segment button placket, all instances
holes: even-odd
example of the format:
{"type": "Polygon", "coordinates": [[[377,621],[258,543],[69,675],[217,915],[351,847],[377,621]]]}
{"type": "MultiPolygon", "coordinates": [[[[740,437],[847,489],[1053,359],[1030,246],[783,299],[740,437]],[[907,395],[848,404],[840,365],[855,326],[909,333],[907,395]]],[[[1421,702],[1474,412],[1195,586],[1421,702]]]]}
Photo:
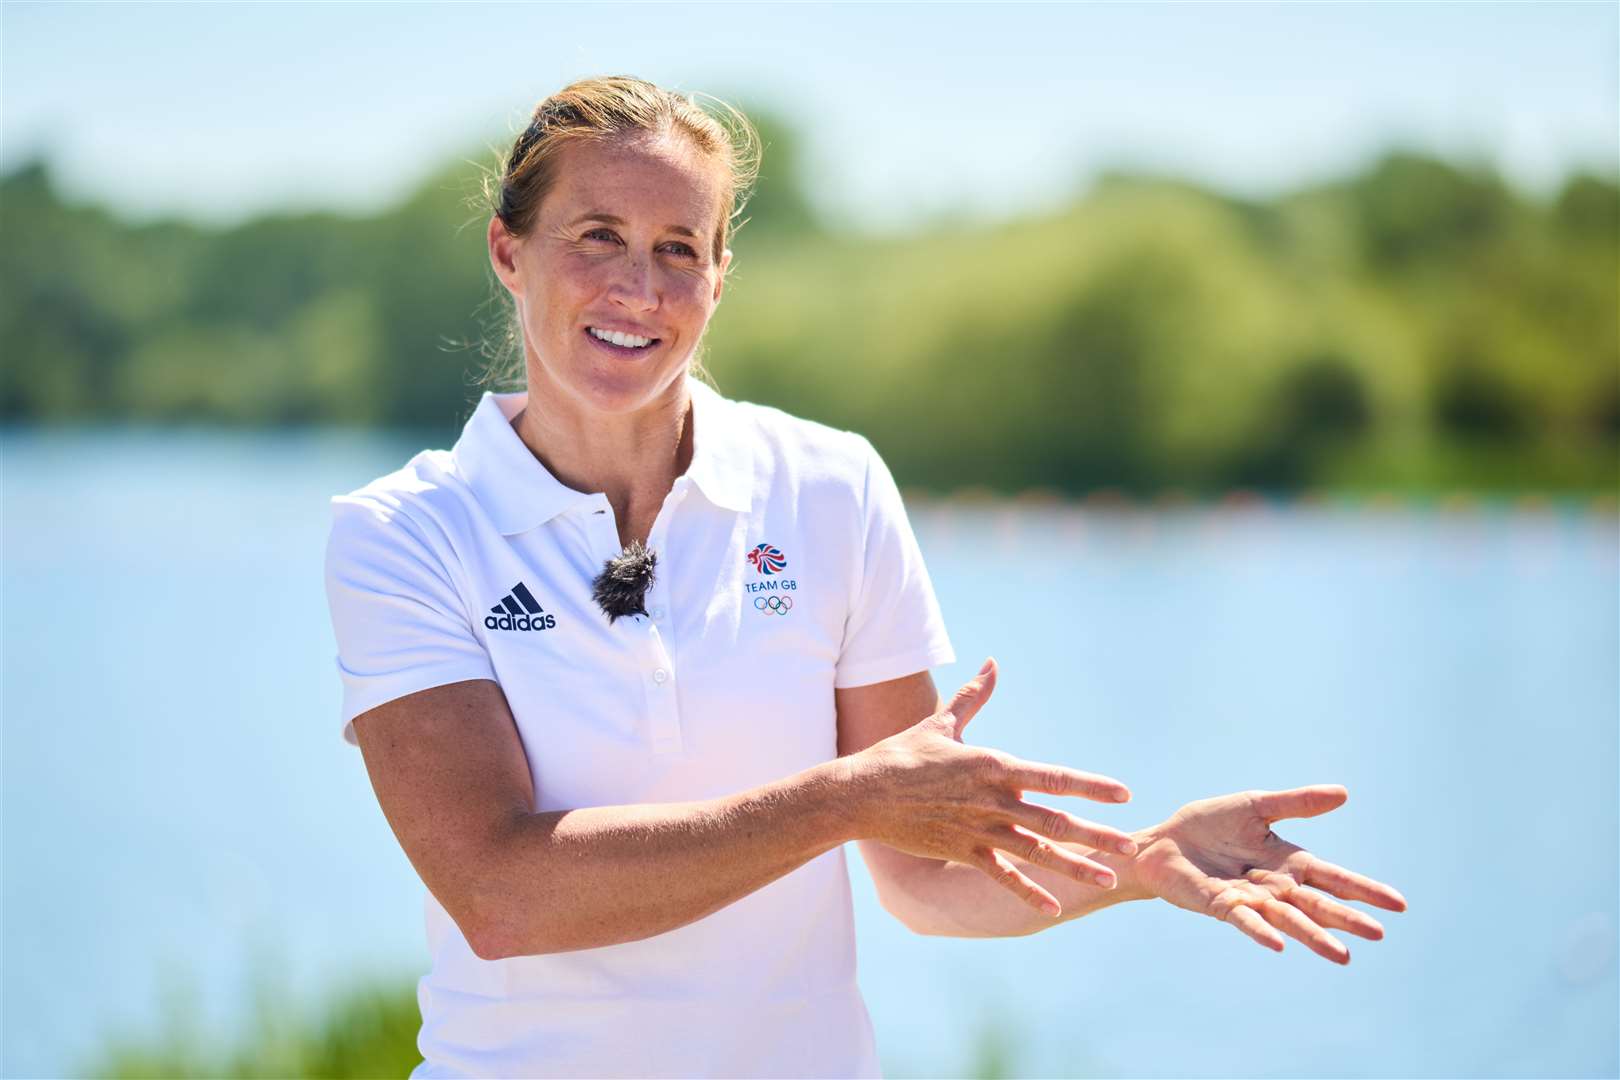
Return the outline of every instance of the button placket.
{"type": "Polygon", "coordinates": [[[676,693],[676,680],[673,666],[656,624],[649,621],[643,624],[644,634],[640,635],[640,643],[643,660],[651,745],[655,753],[679,753],[683,744],[676,693]]]}
{"type": "MultiPolygon", "coordinates": [[[[683,744],[676,689],[676,671],[665,640],[668,632],[665,579],[668,569],[656,574],[644,600],[649,618],[643,624],[644,665],[652,749],[658,753],[678,753],[683,744]]],[[[677,479],[650,532],[649,545],[656,552],[663,552],[670,518],[686,496],[689,484],[685,476],[677,479]]]]}
{"type": "MultiPolygon", "coordinates": [[[[677,478],[671,492],[654,525],[648,542],[655,551],[663,552],[670,519],[689,493],[690,483],[688,477],[682,476],[677,478]]],[[[668,609],[664,598],[668,590],[664,575],[655,573],[653,583],[646,596],[647,613],[666,636],[670,633],[670,625],[667,620],[668,609]]]]}
{"type": "Polygon", "coordinates": [[[622,552],[618,542],[617,520],[605,495],[597,494],[591,498],[594,508],[585,519],[587,531],[592,534],[591,539],[599,551],[607,553],[600,556],[597,562],[598,568],[607,560],[617,556],[622,552]]]}
{"type": "MultiPolygon", "coordinates": [[[[666,603],[662,599],[666,589],[657,571],[644,599],[647,615],[618,620],[618,628],[630,637],[635,669],[640,676],[647,705],[648,738],[654,753],[680,753],[683,745],[676,692],[676,672],[664,636],[668,631],[666,603]]],[[[593,499],[597,507],[587,519],[597,533],[593,540],[612,558],[620,553],[616,520],[606,497],[599,494],[593,499]]],[[[648,546],[655,552],[662,552],[670,516],[686,497],[689,485],[686,477],[679,477],[665,501],[648,537],[648,546]]]]}

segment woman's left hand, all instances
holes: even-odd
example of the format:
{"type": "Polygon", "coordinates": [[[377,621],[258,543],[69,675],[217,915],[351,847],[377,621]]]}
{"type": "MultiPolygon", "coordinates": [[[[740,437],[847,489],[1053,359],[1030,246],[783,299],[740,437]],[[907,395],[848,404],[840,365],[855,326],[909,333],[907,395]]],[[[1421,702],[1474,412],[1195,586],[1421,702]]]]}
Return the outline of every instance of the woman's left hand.
{"type": "Polygon", "coordinates": [[[1135,874],[1142,889],[1175,905],[1228,922],[1264,946],[1281,952],[1285,933],[1305,943],[1318,954],[1341,965],[1350,962],[1349,949],[1324,928],[1338,929],[1373,941],[1383,937],[1383,927],[1370,916],[1339,903],[1307,885],[1346,900],[1357,900],[1391,911],[1405,911],[1406,901],[1394,888],[1325,861],[1272,833],[1271,823],[1283,818],[1316,816],[1342,806],[1349,793],[1340,785],[1318,785],[1282,791],[1250,791],[1196,801],[1185,805],[1160,826],[1135,834],[1141,849],[1135,859],[1135,874]]]}

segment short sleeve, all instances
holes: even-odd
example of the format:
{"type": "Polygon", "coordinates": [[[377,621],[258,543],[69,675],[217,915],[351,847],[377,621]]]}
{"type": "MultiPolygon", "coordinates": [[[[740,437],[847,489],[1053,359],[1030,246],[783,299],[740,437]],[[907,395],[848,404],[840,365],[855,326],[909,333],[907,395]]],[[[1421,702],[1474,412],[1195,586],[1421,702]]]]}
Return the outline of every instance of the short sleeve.
{"type": "Polygon", "coordinates": [[[868,458],[863,496],[863,544],[858,588],[847,620],[833,686],[842,689],[890,680],[956,660],[933,588],[898,489],[888,467],[868,441],[861,438],[868,458]]]}
{"type": "Polygon", "coordinates": [[[325,556],[325,586],[337,647],[337,665],[342,681],[342,738],[357,747],[353,718],[383,703],[428,688],[466,680],[495,677],[488,653],[474,635],[465,607],[436,554],[414,521],[394,507],[361,494],[332,499],[332,525],[325,556]]]}

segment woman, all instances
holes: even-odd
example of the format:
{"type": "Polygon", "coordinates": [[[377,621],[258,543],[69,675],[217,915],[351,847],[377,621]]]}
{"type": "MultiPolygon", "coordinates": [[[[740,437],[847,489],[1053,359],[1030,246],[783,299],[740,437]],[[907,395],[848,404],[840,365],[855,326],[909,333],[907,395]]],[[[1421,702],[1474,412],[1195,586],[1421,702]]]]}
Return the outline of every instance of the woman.
{"type": "Polygon", "coordinates": [[[484,396],[452,451],[430,451],[335,503],[326,576],[344,684],[344,737],[359,746],[385,816],[425,884],[432,971],[419,982],[422,1064],[413,1075],[878,1075],[871,1026],[857,986],[844,841],[857,840],[886,909],[919,933],[979,936],[1029,934],[1125,900],[1155,897],[1221,919],[1274,950],[1290,935],[1341,964],[1349,953],[1326,927],[1377,940],[1376,921],[1302,885],[1398,911],[1405,905],[1396,890],[1321,861],[1270,833],[1271,821],[1333,810],[1347,796],[1332,785],[1192,802],[1163,824],[1131,834],[1024,801],[1030,791],[1123,803],[1130,795],[1118,780],[963,744],[962,731],[995,688],[995,663],[942,702],[928,670],[955,658],[892,476],[865,438],[723,398],[688,373],[724,287],[732,218],[753,173],[746,120],[726,128],[688,100],[633,78],[577,82],[541,104],[507,160],[487,234],[491,265],[513,299],[528,391],[484,396]],[[621,613],[597,606],[602,569],[639,543],[657,558],[621,613]]]}

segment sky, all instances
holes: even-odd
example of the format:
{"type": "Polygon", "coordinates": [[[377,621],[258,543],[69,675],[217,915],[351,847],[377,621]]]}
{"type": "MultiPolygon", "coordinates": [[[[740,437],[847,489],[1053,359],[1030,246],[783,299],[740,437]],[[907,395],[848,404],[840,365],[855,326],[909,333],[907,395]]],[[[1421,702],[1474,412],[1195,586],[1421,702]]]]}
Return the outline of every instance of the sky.
{"type": "Polygon", "coordinates": [[[994,219],[1039,211],[1073,197],[1106,168],[1165,171],[1254,197],[1355,170],[1383,148],[1400,145],[1494,166],[1528,190],[1546,194],[1574,167],[1614,174],[1620,166],[1620,4],[1608,3],[1110,4],[1064,5],[545,5],[478,3],[37,4],[0,2],[0,170],[44,154],[70,197],[103,203],[135,221],[173,215],[224,226],[270,211],[324,208],[363,213],[384,211],[429,173],[460,156],[487,161],[521,129],[536,102],[576,77],[620,72],[771,109],[801,129],[814,202],[835,221],[865,230],[902,230],[944,213],[994,219]]]}

